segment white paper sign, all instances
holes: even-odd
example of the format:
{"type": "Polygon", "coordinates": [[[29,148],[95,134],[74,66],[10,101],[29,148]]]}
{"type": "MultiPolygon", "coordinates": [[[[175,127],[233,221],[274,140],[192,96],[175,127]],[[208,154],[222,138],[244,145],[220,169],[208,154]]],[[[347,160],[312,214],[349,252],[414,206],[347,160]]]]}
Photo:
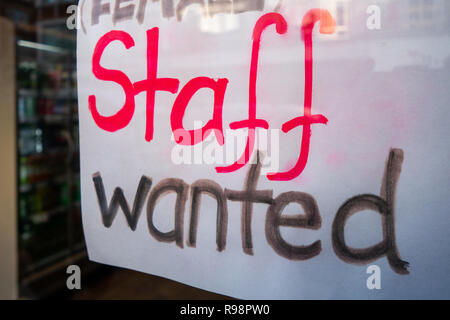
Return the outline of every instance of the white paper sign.
{"type": "Polygon", "coordinates": [[[366,1],[176,0],[142,1],[91,0],[79,3],[78,68],[82,201],[84,229],[90,260],[141,271],[234,297],[264,299],[356,298],[360,299],[419,298],[449,298],[449,199],[450,147],[448,74],[450,70],[449,27],[445,1],[435,1],[431,8],[406,1],[366,1]]]}

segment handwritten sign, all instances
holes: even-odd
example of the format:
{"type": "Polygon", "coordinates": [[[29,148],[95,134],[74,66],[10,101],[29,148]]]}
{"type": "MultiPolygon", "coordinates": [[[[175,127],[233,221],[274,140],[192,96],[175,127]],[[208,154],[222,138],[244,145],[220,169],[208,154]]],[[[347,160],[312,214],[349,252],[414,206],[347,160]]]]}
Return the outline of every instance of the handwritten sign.
{"type": "MultiPolygon", "coordinates": [[[[429,66],[417,72],[418,62],[401,56],[428,51],[423,42],[442,50],[441,42],[428,38],[414,38],[405,41],[391,33],[397,27],[369,28],[369,20],[376,25],[379,13],[368,1],[308,1],[220,0],[94,1],[79,1],[78,69],[83,223],[89,256],[94,261],[151,273],[211,291],[242,298],[376,298],[439,297],[448,278],[440,259],[448,259],[448,237],[438,238],[449,226],[444,195],[448,189],[448,150],[439,141],[450,132],[441,117],[449,97],[439,82],[440,73],[429,66]],[[431,94],[446,96],[446,100],[430,100],[431,94]]],[[[394,10],[386,4],[382,10],[394,10]]]]}

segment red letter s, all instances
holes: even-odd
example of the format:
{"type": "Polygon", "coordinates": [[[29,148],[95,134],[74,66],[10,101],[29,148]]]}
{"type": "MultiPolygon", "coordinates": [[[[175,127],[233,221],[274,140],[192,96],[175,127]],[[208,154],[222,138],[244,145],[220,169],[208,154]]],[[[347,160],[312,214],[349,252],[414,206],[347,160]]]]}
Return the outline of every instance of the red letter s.
{"type": "Polygon", "coordinates": [[[109,132],[114,132],[127,126],[131,120],[135,111],[134,88],[128,77],[123,72],[116,70],[111,70],[103,68],[100,64],[101,58],[106,47],[113,41],[121,41],[125,46],[127,50],[135,45],[133,38],[128,33],[121,31],[110,31],[99,39],[94,52],[92,62],[92,71],[96,78],[100,80],[117,82],[116,83],[121,85],[126,96],[126,100],[124,105],[114,116],[103,116],[99,114],[96,105],[96,99],[95,95],[89,96],[89,108],[96,124],[102,129],[109,132]]]}

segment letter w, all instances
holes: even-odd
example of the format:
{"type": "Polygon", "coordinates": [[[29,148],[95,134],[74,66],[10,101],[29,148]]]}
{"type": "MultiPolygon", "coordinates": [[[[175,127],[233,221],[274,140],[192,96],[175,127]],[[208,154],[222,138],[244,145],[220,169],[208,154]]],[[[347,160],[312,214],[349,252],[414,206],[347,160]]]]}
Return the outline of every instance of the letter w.
{"type": "Polygon", "coordinates": [[[138,186],[131,213],[126,198],[125,197],[122,189],[118,187],[115,189],[109,205],[107,204],[106,195],[102,179],[100,173],[95,173],[93,176],[93,181],[95,186],[103,223],[106,228],[110,228],[116,216],[119,206],[120,206],[126,218],[128,224],[131,230],[135,231],[144,202],[150,190],[152,184],[152,180],[144,176],[143,175],[138,186]]]}

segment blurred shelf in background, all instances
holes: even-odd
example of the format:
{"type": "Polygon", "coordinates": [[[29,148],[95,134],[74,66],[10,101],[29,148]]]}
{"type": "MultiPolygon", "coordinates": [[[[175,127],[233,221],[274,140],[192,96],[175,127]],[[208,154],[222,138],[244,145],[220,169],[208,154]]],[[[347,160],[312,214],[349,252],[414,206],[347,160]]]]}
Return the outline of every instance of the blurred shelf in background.
{"type": "Polygon", "coordinates": [[[77,4],[77,1],[38,0],[33,1],[0,1],[0,15],[12,20],[15,26],[15,62],[12,56],[11,63],[16,66],[16,76],[17,184],[17,207],[19,296],[26,298],[40,298],[48,296],[65,287],[67,266],[71,264],[85,264],[84,272],[97,264],[88,262],[81,222],[77,98],[76,75],[76,30],[71,31],[66,28],[67,6],[77,4]]]}

